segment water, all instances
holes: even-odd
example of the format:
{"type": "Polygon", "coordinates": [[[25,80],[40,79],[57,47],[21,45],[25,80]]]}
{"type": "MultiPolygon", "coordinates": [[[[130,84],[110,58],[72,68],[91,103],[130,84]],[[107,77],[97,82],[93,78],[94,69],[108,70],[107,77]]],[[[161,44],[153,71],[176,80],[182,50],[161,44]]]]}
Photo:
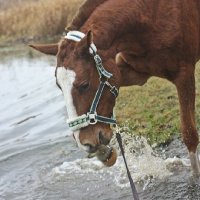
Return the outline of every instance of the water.
{"type": "MultiPolygon", "coordinates": [[[[36,53],[33,54],[27,47],[18,47],[10,49],[1,49],[0,74],[0,200],[104,200],[119,199],[128,200],[132,199],[130,188],[123,162],[122,157],[119,155],[116,165],[110,168],[106,168],[98,161],[94,158],[89,160],[86,154],[78,149],[65,122],[67,116],[62,95],[55,83],[54,73],[56,60],[52,57],[42,56],[36,53]]],[[[168,147],[164,147],[153,151],[144,138],[132,138],[123,133],[123,141],[125,145],[126,156],[133,178],[136,183],[140,198],[144,200],[196,200],[200,199],[200,185],[191,178],[186,150],[180,139],[175,139],[168,147]]],[[[111,142],[118,149],[115,139],[111,142]]]]}

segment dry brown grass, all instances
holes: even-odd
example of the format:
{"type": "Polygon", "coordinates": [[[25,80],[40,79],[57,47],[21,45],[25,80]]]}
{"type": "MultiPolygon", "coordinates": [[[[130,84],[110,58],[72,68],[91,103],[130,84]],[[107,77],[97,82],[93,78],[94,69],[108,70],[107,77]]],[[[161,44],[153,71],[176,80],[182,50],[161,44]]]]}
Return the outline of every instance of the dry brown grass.
{"type": "Polygon", "coordinates": [[[14,39],[23,38],[31,38],[38,37],[51,36],[59,34],[63,32],[65,27],[70,21],[76,12],[78,8],[83,1],[84,0],[54,0],[56,1],[48,0],[40,0],[35,2],[35,1],[29,2],[31,1],[21,3],[14,7],[13,5],[10,9],[0,11],[0,40],[14,39]]]}

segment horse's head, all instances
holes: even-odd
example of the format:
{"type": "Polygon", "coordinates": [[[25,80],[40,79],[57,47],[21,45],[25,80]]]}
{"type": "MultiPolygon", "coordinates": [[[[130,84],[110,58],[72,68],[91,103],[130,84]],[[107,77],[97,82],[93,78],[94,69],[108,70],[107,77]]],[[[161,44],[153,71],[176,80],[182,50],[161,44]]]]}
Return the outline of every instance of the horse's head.
{"type": "Polygon", "coordinates": [[[110,127],[111,124],[115,124],[115,120],[113,118],[113,110],[118,92],[119,79],[115,77],[117,72],[113,72],[112,68],[106,65],[106,60],[102,62],[109,71],[109,72],[105,70],[99,59],[100,58],[96,53],[96,48],[93,42],[92,32],[88,32],[86,36],[84,34],[71,32],[57,45],[30,45],[38,50],[48,54],[53,54],[57,55],[56,81],[59,88],[62,90],[67,108],[68,118],[68,125],[73,131],[74,137],[79,147],[90,153],[96,153],[98,158],[106,164],[111,165],[115,163],[116,157],[115,151],[110,147],[108,145],[111,139],[113,133],[110,127]]]}

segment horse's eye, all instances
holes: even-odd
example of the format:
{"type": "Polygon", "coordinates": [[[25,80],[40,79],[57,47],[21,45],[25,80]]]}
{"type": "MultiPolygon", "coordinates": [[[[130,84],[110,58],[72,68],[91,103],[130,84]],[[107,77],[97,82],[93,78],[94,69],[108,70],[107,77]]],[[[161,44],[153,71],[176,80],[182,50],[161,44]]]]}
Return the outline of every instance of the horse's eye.
{"type": "Polygon", "coordinates": [[[80,85],[78,89],[79,89],[80,92],[83,92],[89,89],[89,83],[85,83],[81,85],[80,85]]]}

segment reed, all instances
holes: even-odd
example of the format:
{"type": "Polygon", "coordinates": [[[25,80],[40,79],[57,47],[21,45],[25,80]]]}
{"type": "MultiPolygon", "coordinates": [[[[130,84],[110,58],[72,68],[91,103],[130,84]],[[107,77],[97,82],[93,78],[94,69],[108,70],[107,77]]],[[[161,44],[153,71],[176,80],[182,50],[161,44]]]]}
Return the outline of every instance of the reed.
{"type": "Polygon", "coordinates": [[[14,40],[22,38],[33,38],[38,37],[53,36],[62,33],[65,27],[70,21],[76,12],[78,8],[83,1],[84,0],[58,0],[54,1],[50,0],[40,0],[38,1],[24,1],[19,3],[15,6],[11,5],[9,9],[0,10],[0,39],[3,40],[10,39],[14,40]]]}

